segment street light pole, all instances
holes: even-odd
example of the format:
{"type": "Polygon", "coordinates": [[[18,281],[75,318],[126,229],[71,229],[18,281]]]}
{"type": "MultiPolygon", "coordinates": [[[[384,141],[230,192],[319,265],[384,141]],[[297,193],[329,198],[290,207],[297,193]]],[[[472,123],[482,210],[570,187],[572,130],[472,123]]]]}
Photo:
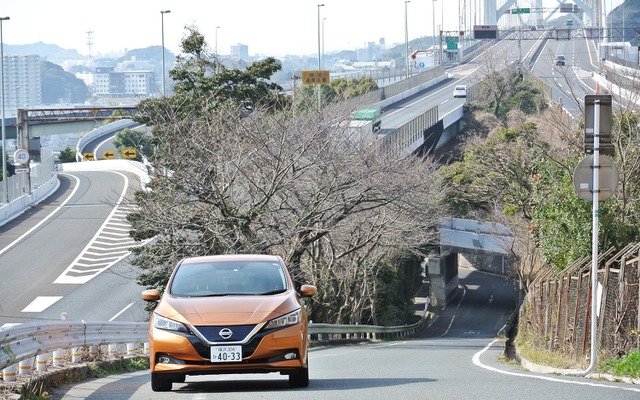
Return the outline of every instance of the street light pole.
{"type": "Polygon", "coordinates": [[[322,48],[321,52],[322,56],[322,63],[321,63],[323,70],[325,67],[324,59],[325,55],[325,25],[326,17],[323,17],[322,20],[322,48]]]}
{"type": "Polygon", "coordinates": [[[215,46],[214,55],[215,59],[214,70],[214,74],[217,74],[218,69],[220,61],[217,50],[218,48],[218,29],[221,27],[216,25],[215,30],[215,46]]]}
{"type": "Polygon", "coordinates": [[[324,6],[324,4],[318,4],[317,6],[318,28],[318,71],[322,70],[321,69],[321,25],[320,12],[320,8],[324,6]]]}
{"type": "Polygon", "coordinates": [[[163,97],[166,96],[166,86],[165,69],[166,71],[165,62],[165,55],[164,32],[164,14],[172,12],[169,10],[165,10],[163,11],[159,11],[161,12],[161,16],[162,42],[162,91],[163,97]]]}
{"type": "Polygon", "coordinates": [[[443,14],[444,6],[444,2],[442,2],[441,5],[441,17],[440,34],[439,38],[440,48],[440,64],[443,65],[444,63],[444,58],[443,39],[443,33],[444,29],[443,22],[444,24],[443,14]]]}
{"type": "Polygon", "coordinates": [[[405,61],[406,67],[405,65],[406,73],[406,79],[410,78],[409,77],[409,57],[408,53],[409,49],[408,44],[408,28],[407,13],[408,15],[407,8],[409,2],[410,4],[410,0],[405,0],[405,61]]]}
{"type": "Polygon", "coordinates": [[[3,193],[3,203],[8,203],[8,188],[7,175],[6,144],[5,112],[4,80],[4,61],[3,46],[4,46],[2,34],[2,22],[10,19],[10,17],[0,17],[0,98],[2,103],[1,110],[2,128],[1,126],[2,140],[2,171],[3,193]]]}
{"type": "Polygon", "coordinates": [[[436,41],[435,26],[435,1],[437,0],[432,0],[432,23],[433,49],[432,53],[433,57],[433,68],[437,67],[436,66],[436,50],[435,45],[436,41]]]}
{"type": "Polygon", "coordinates": [[[218,44],[218,30],[220,27],[221,26],[216,26],[215,31],[215,51],[214,53],[217,58],[218,52],[217,54],[218,44]]]}
{"type": "MultiPolygon", "coordinates": [[[[317,14],[318,22],[317,20],[318,36],[318,71],[322,70],[321,69],[321,29],[320,8],[325,6],[323,5],[325,4],[318,4],[317,7],[317,14]]],[[[320,85],[316,85],[317,87],[317,92],[318,110],[320,110],[322,101],[321,100],[321,90],[320,85]]]]}

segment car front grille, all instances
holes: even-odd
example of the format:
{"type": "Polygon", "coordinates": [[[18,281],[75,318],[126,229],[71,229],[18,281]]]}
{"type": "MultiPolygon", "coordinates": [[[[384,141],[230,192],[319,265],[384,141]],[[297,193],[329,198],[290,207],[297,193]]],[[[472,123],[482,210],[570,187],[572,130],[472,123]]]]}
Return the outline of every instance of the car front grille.
{"type": "Polygon", "coordinates": [[[248,336],[255,327],[255,325],[237,325],[233,326],[198,326],[194,327],[199,333],[203,337],[210,342],[218,343],[241,342],[246,340],[248,336]],[[227,338],[223,338],[221,334],[231,331],[231,336],[227,338]]]}

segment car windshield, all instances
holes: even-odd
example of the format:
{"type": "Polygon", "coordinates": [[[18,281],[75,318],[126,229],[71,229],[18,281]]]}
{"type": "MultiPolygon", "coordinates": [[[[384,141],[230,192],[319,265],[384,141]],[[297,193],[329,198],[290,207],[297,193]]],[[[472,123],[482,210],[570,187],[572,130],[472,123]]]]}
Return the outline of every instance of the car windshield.
{"type": "Polygon", "coordinates": [[[268,261],[226,261],[222,262],[209,262],[181,264],[174,274],[169,291],[172,295],[180,297],[193,297],[239,295],[263,295],[280,293],[286,291],[286,280],[284,271],[280,263],[268,261]]]}
{"type": "Polygon", "coordinates": [[[463,91],[466,90],[466,86],[457,86],[456,89],[457,90],[463,91]]]}

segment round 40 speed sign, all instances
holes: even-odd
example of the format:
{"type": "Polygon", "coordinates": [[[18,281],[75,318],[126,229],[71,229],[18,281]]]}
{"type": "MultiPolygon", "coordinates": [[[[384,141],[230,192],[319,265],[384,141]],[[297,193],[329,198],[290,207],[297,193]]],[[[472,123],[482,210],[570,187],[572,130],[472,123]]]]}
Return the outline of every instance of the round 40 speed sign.
{"type": "Polygon", "coordinates": [[[29,160],[29,152],[23,149],[19,149],[15,151],[14,156],[14,163],[17,164],[26,164],[29,160]]]}

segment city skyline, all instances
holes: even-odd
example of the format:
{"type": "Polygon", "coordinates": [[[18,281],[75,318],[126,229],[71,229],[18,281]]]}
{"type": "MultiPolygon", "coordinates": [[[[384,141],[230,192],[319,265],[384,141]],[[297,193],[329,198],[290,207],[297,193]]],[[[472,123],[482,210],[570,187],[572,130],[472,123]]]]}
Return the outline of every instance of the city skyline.
{"type": "MultiPolygon", "coordinates": [[[[171,1],[138,0],[134,2],[119,0],[88,7],[86,1],[68,0],[53,2],[42,0],[9,0],[0,7],[0,16],[11,17],[3,25],[4,44],[12,45],[31,44],[41,42],[77,50],[80,54],[96,56],[122,53],[127,50],[160,45],[163,32],[166,49],[178,54],[186,25],[194,25],[205,37],[211,51],[226,55],[234,44],[248,45],[250,55],[283,56],[287,54],[314,55],[318,53],[320,35],[324,40],[321,47],[324,52],[360,49],[368,43],[384,39],[387,47],[405,42],[405,20],[409,39],[430,35],[443,24],[445,31],[465,30],[458,17],[458,4],[465,5],[465,0],[401,0],[373,5],[367,0],[274,0],[270,2],[242,0],[220,4],[193,0],[171,1]],[[160,10],[171,10],[161,17],[160,10]],[[434,30],[433,20],[437,26],[434,30]]],[[[467,9],[479,8],[480,0],[466,0],[467,9]]],[[[621,4],[622,0],[606,1],[607,11],[621,4]]],[[[544,0],[545,7],[557,5],[556,0],[544,0]]],[[[472,17],[467,17],[467,28],[473,24],[472,17]]]]}

